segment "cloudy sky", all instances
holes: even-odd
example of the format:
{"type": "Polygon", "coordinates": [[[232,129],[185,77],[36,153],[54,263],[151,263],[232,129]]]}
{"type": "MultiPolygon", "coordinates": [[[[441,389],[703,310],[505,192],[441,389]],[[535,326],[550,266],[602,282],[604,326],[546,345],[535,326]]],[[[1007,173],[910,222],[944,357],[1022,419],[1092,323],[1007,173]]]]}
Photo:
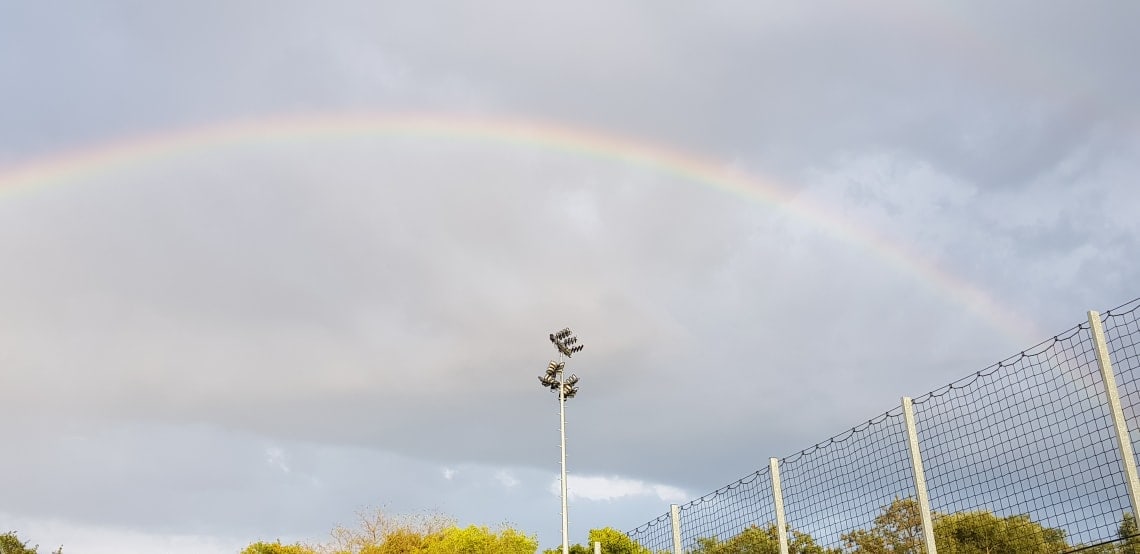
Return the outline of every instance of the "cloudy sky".
{"type": "Polygon", "coordinates": [[[613,3],[141,2],[0,3],[0,434],[0,529],[79,552],[233,552],[255,539],[316,540],[369,505],[397,513],[440,511],[465,523],[518,525],[551,546],[559,541],[557,402],[534,379],[554,353],[546,334],[569,324],[587,347],[568,367],[581,376],[581,394],[568,404],[572,540],[599,525],[630,529],[683,502],[818,441],[1082,321],[1085,309],[1110,309],[1139,295],[1140,74],[1136,70],[1138,6],[1117,1],[1052,6],[1038,2],[823,2],[613,3]]]}

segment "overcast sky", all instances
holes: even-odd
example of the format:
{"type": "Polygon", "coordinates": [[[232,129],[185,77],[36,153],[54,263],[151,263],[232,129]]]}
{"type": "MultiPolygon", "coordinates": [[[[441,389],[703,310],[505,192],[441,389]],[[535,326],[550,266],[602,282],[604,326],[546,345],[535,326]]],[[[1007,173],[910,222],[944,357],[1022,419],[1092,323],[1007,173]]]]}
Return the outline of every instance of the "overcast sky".
{"type": "Polygon", "coordinates": [[[567,368],[581,376],[581,394],[568,404],[572,540],[603,524],[629,530],[668,509],[895,406],[902,395],[915,396],[1004,358],[1082,320],[1087,309],[1107,309],[1139,296],[1140,72],[1135,71],[1140,7],[1132,3],[930,2],[505,3],[267,2],[0,2],[0,434],[0,531],[77,552],[233,552],[256,539],[318,540],[368,505],[399,513],[440,510],[466,524],[514,523],[553,547],[559,540],[557,403],[535,380],[554,353],[546,334],[569,324],[587,346],[567,368]],[[365,124],[355,133],[314,126],[269,132],[274,121],[378,122],[399,115],[410,123],[399,133],[365,124]],[[254,130],[233,140],[178,141],[236,126],[254,130]],[[533,140],[504,140],[506,123],[534,133],[533,140]],[[682,173],[681,158],[708,162],[704,174],[682,173]],[[577,145],[550,140],[550,128],[576,133],[577,145]],[[451,122],[476,121],[477,132],[448,131],[451,122]],[[712,177],[734,175],[735,191],[712,177]]]}

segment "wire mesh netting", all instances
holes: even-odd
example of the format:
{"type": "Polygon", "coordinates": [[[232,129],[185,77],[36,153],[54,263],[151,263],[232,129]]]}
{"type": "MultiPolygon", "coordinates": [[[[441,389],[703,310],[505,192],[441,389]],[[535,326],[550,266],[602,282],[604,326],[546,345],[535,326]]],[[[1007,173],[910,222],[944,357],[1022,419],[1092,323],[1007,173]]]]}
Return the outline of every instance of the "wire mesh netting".
{"type": "Polygon", "coordinates": [[[1121,402],[1128,428],[1131,434],[1134,454],[1140,464],[1140,298],[1129,303],[1102,314],[1107,344],[1116,377],[1121,402]]]}
{"type": "Polygon", "coordinates": [[[1004,531],[1027,544],[1046,542],[1076,546],[1114,539],[1128,503],[1120,458],[1114,443],[1113,427],[1087,322],[1020,354],[915,400],[915,416],[935,527],[961,525],[970,512],[989,512],[999,518],[1007,518],[1004,531]]]}
{"type": "Polygon", "coordinates": [[[666,513],[640,526],[627,534],[636,544],[653,552],[671,552],[673,548],[671,520],[670,513],[666,513]]]}
{"type": "Polygon", "coordinates": [[[690,502],[680,506],[680,520],[684,549],[694,549],[702,544],[706,545],[726,542],[746,532],[765,534],[775,539],[775,510],[769,469],[767,467],[690,502]]]}
{"type": "Polygon", "coordinates": [[[869,528],[878,514],[897,499],[913,496],[913,488],[901,408],[897,408],[829,440],[782,460],[780,469],[787,523],[789,528],[811,536],[817,545],[836,548],[843,544],[842,535],[860,529],[869,528]]]}
{"type": "MultiPolygon", "coordinates": [[[[1089,324],[1085,322],[1026,351],[914,400],[915,425],[939,550],[950,551],[1068,552],[1140,554],[1140,535],[1132,515],[1120,451],[1089,324]]],[[[898,408],[779,462],[784,505],[793,552],[921,552],[921,525],[902,409],[898,408]]],[[[775,537],[775,509],[770,471],[766,468],[682,506],[680,529],[686,552],[768,552],[775,537]],[[726,544],[747,534],[754,533],[739,544],[726,544]]],[[[1140,464],[1140,303],[1138,299],[1102,314],[1105,338],[1136,460],[1140,464]]],[[[672,525],[668,513],[629,533],[637,542],[656,551],[672,551],[672,525]]]]}

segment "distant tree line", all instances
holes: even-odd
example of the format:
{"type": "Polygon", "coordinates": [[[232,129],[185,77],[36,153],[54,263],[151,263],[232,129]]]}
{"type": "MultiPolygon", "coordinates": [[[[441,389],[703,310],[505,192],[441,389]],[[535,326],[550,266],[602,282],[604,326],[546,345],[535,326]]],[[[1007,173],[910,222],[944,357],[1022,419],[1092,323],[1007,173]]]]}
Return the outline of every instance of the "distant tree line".
{"type": "MultiPolygon", "coordinates": [[[[378,512],[362,517],[357,528],[339,527],[332,532],[332,542],[322,545],[284,544],[259,542],[251,545],[240,554],[534,554],[539,550],[536,538],[509,527],[493,530],[478,526],[459,527],[452,521],[441,517],[389,518],[378,512]]],[[[940,554],[1061,554],[1078,550],[1082,554],[1140,554],[1140,534],[1133,514],[1124,514],[1118,528],[1118,539],[1109,544],[1091,545],[1069,544],[1063,530],[1048,527],[1032,520],[1026,515],[998,516],[989,511],[979,510],[946,514],[934,514],[934,532],[940,554]]],[[[811,535],[794,529],[788,530],[789,554],[920,554],[924,553],[920,512],[915,499],[901,498],[884,507],[868,529],[857,529],[841,535],[842,546],[836,547],[822,546],[811,535]]],[[[758,526],[753,525],[728,538],[701,537],[685,554],[779,554],[776,525],[758,526]]],[[[671,549],[655,551],[636,542],[623,532],[608,527],[590,530],[587,543],[570,545],[570,554],[593,554],[593,543],[600,542],[603,554],[672,554],[671,549]]],[[[561,554],[561,547],[544,549],[541,554],[561,554]]]]}
{"type": "Polygon", "coordinates": [[[338,526],[330,534],[331,540],[326,543],[307,544],[301,543],[283,544],[279,541],[252,543],[243,550],[240,554],[465,554],[470,553],[535,554],[539,543],[534,536],[525,534],[509,526],[494,530],[476,525],[461,527],[453,520],[437,515],[391,517],[380,510],[358,513],[359,519],[355,527],[338,526]]]}
{"type": "MultiPolygon", "coordinates": [[[[323,543],[254,542],[243,549],[240,554],[537,554],[539,547],[537,539],[510,526],[494,529],[472,525],[461,527],[454,520],[436,515],[391,517],[380,511],[359,513],[359,520],[354,527],[337,526],[330,534],[330,541],[323,543]]],[[[1123,514],[1115,540],[1107,544],[1085,545],[1068,543],[1064,530],[1044,526],[1025,515],[998,516],[989,511],[979,510],[934,515],[934,533],[940,554],[1060,554],[1071,552],[1086,554],[1140,554],[1140,531],[1132,514],[1123,514]]],[[[884,508],[868,529],[857,529],[841,535],[842,547],[822,547],[810,534],[788,529],[789,554],[923,554],[921,518],[916,500],[902,497],[884,508]]],[[[728,538],[701,537],[685,554],[779,554],[776,525],[759,526],[753,525],[728,538]]],[[[671,550],[655,551],[637,543],[623,532],[610,527],[590,530],[587,545],[575,544],[570,547],[571,554],[593,554],[593,543],[600,542],[604,554],[671,554],[671,550]]],[[[38,554],[38,548],[20,540],[15,532],[0,534],[0,554],[38,554]]],[[[542,554],[561,554],[561,547],[544,549],[542,554]]],[[[63,554],[61,546],[51,554],[63,554]]]]}
{"type": "MultiPolygon", "coordinates": [[[[998,516],[989,511],[978,510],[948,514],[933,514],[934,533],[939,554],[1060,554],[1077,551],[1083,554],[1140,554],[1140,539],[1135,518],[1129,513],[1124,514],[1118,529],[1118,539],[1109,544],[1090,545],[1068,544],[1064,530],[1047,527],[1031,520],[1028,515],[998,516]]],[[[820,547],[811,536],[789,529],[789,553],[795,554],[920,554],[924,552],[920,512],[914,499],[895,499],[876,517],[871,528],[855,530],[841,535],[843,548],[820,547]]],[[[751,526],[731,538],[721,540],[715,537],[697,539],[697,546],[687,554],[778,554],[778,539],[775,525],[765,527],[751,526]]]]}

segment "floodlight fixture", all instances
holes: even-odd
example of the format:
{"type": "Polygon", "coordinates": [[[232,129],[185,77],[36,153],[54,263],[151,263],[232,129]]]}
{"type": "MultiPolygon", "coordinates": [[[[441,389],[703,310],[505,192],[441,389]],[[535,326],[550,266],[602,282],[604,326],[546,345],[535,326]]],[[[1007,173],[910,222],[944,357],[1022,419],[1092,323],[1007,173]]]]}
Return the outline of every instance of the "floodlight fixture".
{"type": "Polygon", "coordinates": [[[575,353],[580,352],[585,346],[577,343],[578,339],[569,328],[565,328],[555,333],[549,335],[550,340],[562,356],[569,358],[575,353]]]}
{"type": "Polygon", "coordinates": [[[545,374],[539,377],[540,384],[558,394],[560,419],[561,453],[561,488],[562,518],[562,554],[569,554],[568,531],[566,449],[565,414],[565,401],[576,396],[578,389],[579,376],[575,375],[566,376],[564,358],[571,358],[573,354],[583,350],[584,345],[578,343],[578,339],[569,328],[567,327],[550,334],[548,338],[558,351],[560,355],[559,360],[549,362],[545,374]]]}

